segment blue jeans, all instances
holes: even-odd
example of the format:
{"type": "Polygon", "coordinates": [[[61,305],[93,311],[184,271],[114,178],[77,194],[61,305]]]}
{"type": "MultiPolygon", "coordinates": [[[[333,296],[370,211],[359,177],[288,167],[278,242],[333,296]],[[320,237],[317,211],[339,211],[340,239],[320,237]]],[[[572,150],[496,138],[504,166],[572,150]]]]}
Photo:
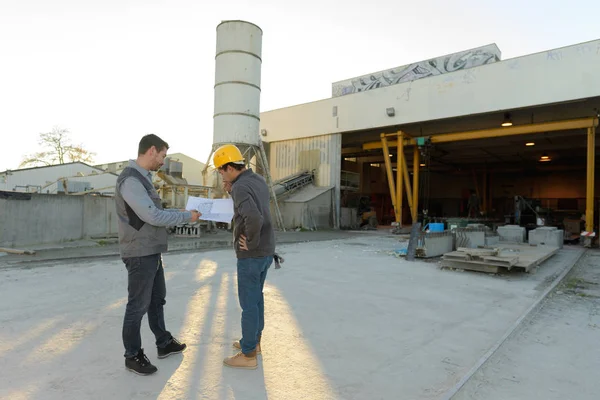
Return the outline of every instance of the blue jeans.
{"type": "Polygon", "coordinates": [[[128,301],[124,318],[122,336],[125,349],[125,357],[136,356],[142,345],[140,332],[142,317],[148,312],[148,320],[150,328],[155,335],[157,347],[166,347],[171,341],[172,336],[166,329],[164,319],[164,312],[163,307],[166,302],[166,287],[161,253],[142,257],[122,258],[128,272],[128,301]]]}
{"type": "Polygon", "coordinates": [[[242,352],[245,354],[249,353],[255,349],[264,328],[264,301],[263,290],[267,272],[273,261],[273,256],[266,256],[268,257],[237,259],[238,298],[242,311],[241,325],[242,327],[242,338],[240,341],[242,352]]]}

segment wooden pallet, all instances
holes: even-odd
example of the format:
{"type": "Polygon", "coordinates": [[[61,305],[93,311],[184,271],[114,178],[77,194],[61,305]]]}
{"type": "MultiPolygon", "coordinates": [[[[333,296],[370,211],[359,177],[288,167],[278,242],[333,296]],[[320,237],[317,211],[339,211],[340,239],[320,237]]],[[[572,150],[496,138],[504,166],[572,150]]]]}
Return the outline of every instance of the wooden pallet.
{"type": "Polygon", "coordinates": [[[510,268],[518,263],[518,256],[514,255],[508,256],[498,256],[499,251],[496,249],[477,249],[459,248],[458,250],[444,255],[442,260],[456,261],[454,262],[477,263],[510,268]]]}
{"type": "Polygon", "coordinates": [[[535,246],[516,244],[503,244],[501,248],[491,249],[476,249],[460,248],[456,251],[445,254],[442,258],[442,266],[445,267],[493,273],[497,273],[500,267],[507,270],[515,268],[521,268],[528,272],[536,269],[539,265],[559,251],[559,247],[541,246],[535,246]]]}
{"type": "Polygon", "coordinates": [[[501,267],[482,264],[476,263],[470,263],[460,262],[448,260],[442,260],[442,267],[447,268],[452,268],[456,269],[469,270],[481,272],[492,273],[498,273],[501,267]]]}

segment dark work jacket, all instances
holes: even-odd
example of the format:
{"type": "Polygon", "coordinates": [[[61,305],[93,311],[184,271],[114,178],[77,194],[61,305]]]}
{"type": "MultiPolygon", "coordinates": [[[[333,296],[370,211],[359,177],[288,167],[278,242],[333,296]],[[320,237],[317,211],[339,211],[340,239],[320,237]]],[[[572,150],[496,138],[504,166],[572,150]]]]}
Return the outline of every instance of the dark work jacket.
{"type": "Polygon", "coordinates": [[[238,259],[273,256],[275,251],[275,238],[270,209],[270,195],[268,186],[263,177],[255,173],[250,168],[241,173],[232,185],[231,194],[234,204],[234,248],[238,259]],[[242,234],[247,238],[248,251],[240,250],[239,245],[239,239],[242,234]]]}

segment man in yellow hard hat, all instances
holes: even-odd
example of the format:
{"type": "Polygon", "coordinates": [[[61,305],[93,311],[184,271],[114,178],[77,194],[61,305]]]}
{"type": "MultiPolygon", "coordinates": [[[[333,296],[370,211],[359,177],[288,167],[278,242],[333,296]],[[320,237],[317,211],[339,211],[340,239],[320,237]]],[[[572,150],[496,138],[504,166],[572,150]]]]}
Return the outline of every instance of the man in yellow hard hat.
{"type": "Polygon", "coordinates": [[[246,168],[244,157],[236,145],[223,145],[216,150],[213,157],[213,163],[221,175],[224,182],[231,182],[231,194],[234,204],[234,217],[233,226],[234,244],[237,260],[238,295],[242,313],[242,339],[233,343],[234,347],[240,350],[237,354],[224,360],[225,365],[233,368],[254,369],[258,367],[257,356],[261,352],[260,344],[264,323],[264,304],[263,289],[267,272],[273,261],[275,250],[275,239],[270,210],[270,198],[269,189],[263,177],[246,168]]]}

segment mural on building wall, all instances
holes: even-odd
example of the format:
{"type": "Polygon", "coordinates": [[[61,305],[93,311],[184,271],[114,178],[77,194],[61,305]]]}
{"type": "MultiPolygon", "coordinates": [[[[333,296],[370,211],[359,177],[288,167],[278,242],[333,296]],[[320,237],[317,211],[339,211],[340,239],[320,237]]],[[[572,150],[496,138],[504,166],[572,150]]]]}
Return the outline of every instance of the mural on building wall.
{"type": "Polygon", "coordinates": [[[338,82],[332,84],[332,96],[335,97],[384,87],[406,82],[479,66],[500,61],[500,51],[496,45],[492,44],[478,48],[436,58],[399,67],[338,82]]]}

